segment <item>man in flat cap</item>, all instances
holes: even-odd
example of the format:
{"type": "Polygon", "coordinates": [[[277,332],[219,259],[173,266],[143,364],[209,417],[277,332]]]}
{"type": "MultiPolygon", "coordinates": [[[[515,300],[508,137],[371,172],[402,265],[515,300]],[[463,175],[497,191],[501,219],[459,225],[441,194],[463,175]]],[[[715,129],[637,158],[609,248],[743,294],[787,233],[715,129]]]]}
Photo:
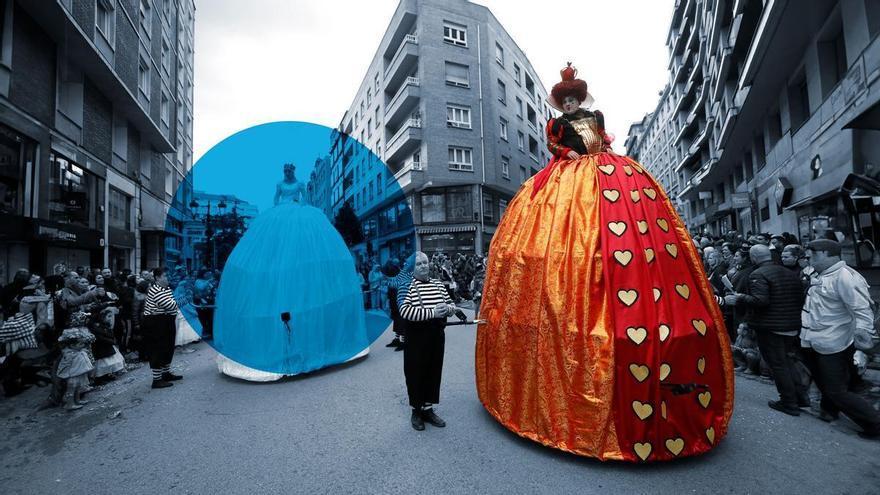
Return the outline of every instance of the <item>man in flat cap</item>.
{"type": "Polygon", "coordinates": [[[841,247],[838,242],[826,239],[811,241],[807,246],[806,257],[819,275],[812,280],[802,315],[801,345],[806,348],[814,378],[822,394],[820,419],[831,422],[842,412],[864,429],[858,434],[865,438],[880,439],[880,415],[863,397],[848,390],[849,376],[857,339],[876,338],[867,281],[840,258],[841,247]]]}

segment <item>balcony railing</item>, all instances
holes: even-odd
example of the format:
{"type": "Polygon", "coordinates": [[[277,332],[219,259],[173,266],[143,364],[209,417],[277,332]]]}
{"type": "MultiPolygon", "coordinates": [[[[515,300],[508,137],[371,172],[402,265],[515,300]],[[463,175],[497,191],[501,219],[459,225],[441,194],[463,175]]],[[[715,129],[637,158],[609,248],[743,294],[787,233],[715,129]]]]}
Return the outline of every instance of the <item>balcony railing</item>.
{"type": "Polygon", "coordinates": [[[421,128],[421,119],[415,118],[411,118],[403,124],[388,142],[387,147],[389,150],[394,147],[398,139],[404,134],[411,128],[421,128]]]}
{"type": "Polygon", "coordinates": [[[420,81],[418,77],[408,76],[397,92],[387,105],[386,108],[390,108],[394,106],[397,101],[404,93],[409,86],[420,87],[420,81]]]}
{"type": "Polygon", "coordinates": [[[386,67],[385,72],[387,73],[395,64],[395,63],[405,49],[407,44],[411,43],[418,46],[418,37],[414,34],[407,34],[404,38],[394,55],[386,67]]]}

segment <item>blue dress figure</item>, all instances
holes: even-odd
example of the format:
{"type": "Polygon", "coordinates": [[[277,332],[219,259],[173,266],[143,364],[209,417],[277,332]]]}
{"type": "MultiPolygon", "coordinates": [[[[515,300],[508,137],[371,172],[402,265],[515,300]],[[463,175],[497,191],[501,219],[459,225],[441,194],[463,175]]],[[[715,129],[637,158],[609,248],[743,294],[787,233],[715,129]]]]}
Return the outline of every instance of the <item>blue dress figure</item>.
{"type": "Polygon", "coordinates": [[[369,346],[361,290],[353,259],[343,239],[320,209],[304,204],[305,184],[296,181],[294,164],[284,164],[284,181],[278,183],[274,200],[276,205],[255,218],[228,258],[223,270],[217,294],[214,322],[214,346],[218,353],[218,368],[226,375],[253,381],[271,381],[345,362],[367,354],[369,346]],[[289,313],[289,321],[285,323],[281,315],[289,313]]]}

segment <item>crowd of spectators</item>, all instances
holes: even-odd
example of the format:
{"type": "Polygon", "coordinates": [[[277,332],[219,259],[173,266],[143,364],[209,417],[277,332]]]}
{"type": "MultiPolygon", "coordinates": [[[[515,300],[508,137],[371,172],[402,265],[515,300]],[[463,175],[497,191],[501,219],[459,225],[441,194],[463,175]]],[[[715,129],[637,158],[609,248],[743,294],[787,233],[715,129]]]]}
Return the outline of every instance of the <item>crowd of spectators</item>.
{"type": "MultiPolygon", "coordinates": [[[[114,380],[127,369],[125,364],[149,360],[142,327],[146,294],[153,280],[153,270],[134,273],[127,269],[115,272],[109,269],[78,268],[44,277],[25,269],[18,269],[10,283],[0,289],[0,382],[5,396],[14,396],[34,385],[50,387],[47,406],[62,406],[71,410],[78,409],[86,401],[81,397],[95,386],[114,380]]],[[[182,267],[169,273],[169,281],[180,306],[177,344],[185,344],[210,334],[213,299],[220,273],[209,270],[187,273],[182,267]],[[183,317],[185,312],[192,312],[193,318],[183,317]],[[200,328],[193,330],[190,321],[200,328]]]]}

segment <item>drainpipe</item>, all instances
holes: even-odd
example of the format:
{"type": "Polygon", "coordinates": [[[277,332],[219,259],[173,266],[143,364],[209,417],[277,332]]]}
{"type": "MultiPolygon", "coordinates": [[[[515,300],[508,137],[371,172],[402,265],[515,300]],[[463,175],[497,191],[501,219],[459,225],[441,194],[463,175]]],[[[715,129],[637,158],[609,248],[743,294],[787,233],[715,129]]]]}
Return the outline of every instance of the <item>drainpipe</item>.
{"type": "Polygon", "coordinates": [[[482,74],[481,55],[481,45],[480,26],[477,24],[477,45],[478,67],[478,91],[480,130],[480,141],[481,163],[482,175],[479,190],[479,209],[480,231],[477,237],[479,240],[479,248],[477,252],[482,255],[483,246],[482,238],[484,234],[484,214],[483,187],[485,183],[485,158],[484,135],[483,110],[482,74]]]}

